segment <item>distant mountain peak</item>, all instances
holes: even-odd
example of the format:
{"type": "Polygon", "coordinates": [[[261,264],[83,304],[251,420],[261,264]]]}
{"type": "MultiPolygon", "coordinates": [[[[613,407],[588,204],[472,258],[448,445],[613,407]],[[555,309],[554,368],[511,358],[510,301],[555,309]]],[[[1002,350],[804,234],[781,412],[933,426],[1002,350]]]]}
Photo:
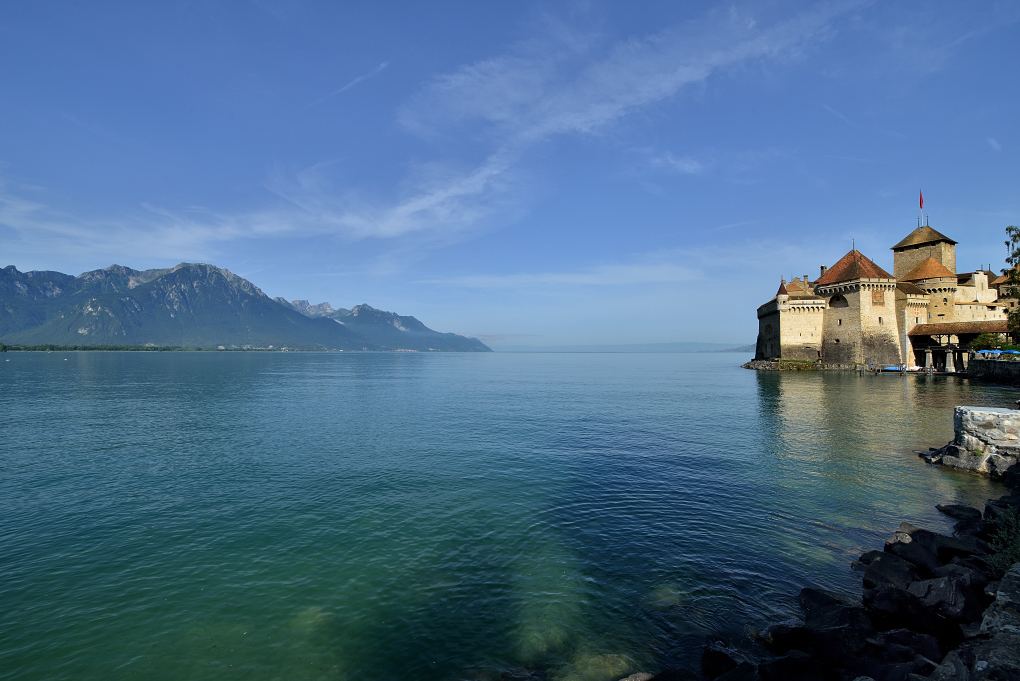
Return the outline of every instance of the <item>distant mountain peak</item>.
{"type": "Polygon", "coordinates": [[[296,310],[309,317],[329,317],[336,311],[329,302],[325,302],[317,304],[311,304],[307,299],[298,299],[290,301],[284,301],[296,310]]]}
{"type": "Polygon", "coordinates": [[[9,343],[74,345],[164,345],[180,347],[239,347],[329,349],[350,350],[489,351],[480,340],[434,331],[414,318],[360,304],[350,311],[327,303],[312,304],[305,300],[271,299],[253,283],[220,266],[185,262],[166,269],[137,270],[118,264],[73,276],[56,272],[34,271],[21,273],[12,265],[0,269],[0,340],[9,343]]]}

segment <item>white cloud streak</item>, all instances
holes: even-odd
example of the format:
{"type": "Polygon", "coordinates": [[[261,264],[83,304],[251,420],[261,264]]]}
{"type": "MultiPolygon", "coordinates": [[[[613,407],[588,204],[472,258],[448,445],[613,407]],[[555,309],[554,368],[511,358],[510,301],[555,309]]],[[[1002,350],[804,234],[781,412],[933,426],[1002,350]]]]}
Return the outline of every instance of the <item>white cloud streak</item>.
{"type": "Polygon", "coordinates": [[[389,61],[383,61],[371,70],[352,79],[341,87],[322,96],[309,104],[308,108],[315,107],[324,102],[348,91],[365,81],[370,79],[382,73],[389,65],[389,61]]]}

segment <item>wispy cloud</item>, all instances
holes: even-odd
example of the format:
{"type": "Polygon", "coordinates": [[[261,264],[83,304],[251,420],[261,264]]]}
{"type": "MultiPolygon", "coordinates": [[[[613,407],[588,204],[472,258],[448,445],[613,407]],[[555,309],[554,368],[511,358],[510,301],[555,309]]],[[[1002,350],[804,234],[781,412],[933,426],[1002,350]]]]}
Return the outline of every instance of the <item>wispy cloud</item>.
{"type": "MultiPolygon", "coordinates": [[[[452,178],[454,192],[439,192],[447,198],[443,211],[460,215],[462,207],[487,203],[505,183],[495,181],[498,176],[510,176],[529,149],[553,138],[569,135],[596,135],[632,113],[662,102],[724,70],[758,60],[777,59],[796,54],[812,44],[832,37],[834,22],[863,2],[826,3],[783,21],[763,25],[752,16],[733,9],[712,12],[698,20],[683,23],[657,33],[608,45],[565,29],[521,43],[503,55],[493,56],[435,77],[401,109],[399,120],[406,130],[434,139],[468,133],[490,141],[492,154],[465,178],[452,178]],[[479,173],[487,178],[486,182],[470,181],[479,173]]],[[[695,158],[663,154],[657,162],[684,174],[700,174],[705,166],[695,158]]]]}
{"type": "Polygon", "coordinates": [[[681,156],[668,152],[664,153],[653,155],[651,159],[651,164],[656,167],[667,169],[681,174],[692,175],[698,175],[703,173],[705,169],[704,164],[699,160],[689,156],[681,156]]]}
{"type": "Polygon", "coordinates": [[[527,144],[566,133],[594,134],[634,111],[672,97],[686,87],[703,81],[719,71],[753,60],[783,57],[831,35],[833,21],[862,3],[827,3],[782,22],[763,26],[750,15],[734,10],[712,12],[699,20],[683,23],[654,34],[605,46],[595,45],[586,49],[583,60],[578,58],[577,40],[564,47],[563,40],[527,41],[508,53],[479,61],[435,78],[401,112],[400,120],[410,131],[427,132],[465,123],[481,124],[505,143],[527,144]]]}
{"type": "Polygon", "coordinates": [[[326,101],[350,90],[362,83],[382,73],[389,65],[389,61],[383,61],[374,68],[367,72],[357,76],[349,81],[339,88],[334,90],[311,102],[307,108],[318,106],[326,101]]]}
{"type": "Polygon", "coordinates": [[[998,152],[1002,152],[1002,147],[1000,143],[996,138],[992,137],[987,137],[986,141],[988,145],[993,151],[998,152]]]}
{"type": "MultiPolygon", "coordinates": [[[[211,209],[143,206],[116,217],[89,219],[60,212],[42,198],[0,186],[0,223],[18,234],[18,248],[104,253],[107,258],[149,250],[165,259],[209,257],[232,240],[300,235],[329,235],[343,238],[448,243],[488,224],[527,200],[520,192],[522,162],[531,149],[558,136],[596,136],[629,115],[665,101],[725,70],[760,60],[786,58],[832,36],[835,21],[861,3],[841,2],[819,5],[781,22],[765,23],[739,11],[711,11],[699,20],[683,23],[656,33],[609,44],[598,38],[546,22],[544,37],[534,37],[504,52],[432,78],[399,112],[399,121],[406,130],[438,139],[472,136],[481,141],[481,152],[471,160],[457,162],[458,153],[438,154],[442,162],[423,166],[391,192],[371,194],[329,182],[322,168],[314,167],[290,174],[277,173],[268,181],[266,202],[251,210],[226,212],[211,209]]],[[[562,282],[681,277],[681,270],[643,267],[640,271],[623,267],[546,276],[562,282]]],[[[354,78],[322,98],[338,96],[386,70],[389,62],[381,62],[373,69],[354,78]]],[[[662,157],[676,171],[694,175],[704,168],[698,160],[682,156],[662,157]]]]}

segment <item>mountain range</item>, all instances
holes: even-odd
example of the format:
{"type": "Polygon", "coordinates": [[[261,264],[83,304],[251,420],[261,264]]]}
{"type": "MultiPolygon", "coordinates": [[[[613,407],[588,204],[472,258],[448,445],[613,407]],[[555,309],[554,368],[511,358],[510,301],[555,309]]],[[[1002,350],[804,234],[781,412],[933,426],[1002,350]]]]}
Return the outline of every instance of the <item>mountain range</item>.
{"type": "Polygon", "coordinates": [[[13,265],[0,269],[0,342],[10,344],[88,346],[166,346],[195,348],[240,347],[347,350],[490,351],[481,341],[456,334],[435,332],[414,317],[378,310],[364,303],[348,309],[298,300],[272,299],[251,282],[225,269],[207,264],[182,263],[172,268],[137,270],[118,265],[86,272],[77,277],[53,271],[19,272],[13,265]]]}

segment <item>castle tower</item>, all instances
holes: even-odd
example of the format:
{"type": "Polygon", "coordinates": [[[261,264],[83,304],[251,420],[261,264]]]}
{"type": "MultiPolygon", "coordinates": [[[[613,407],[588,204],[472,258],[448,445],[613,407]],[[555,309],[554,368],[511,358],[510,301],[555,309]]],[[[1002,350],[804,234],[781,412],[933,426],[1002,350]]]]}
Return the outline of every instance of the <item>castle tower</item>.
{"type": "Polygon", "coordinates": [[[899,280],[906,280],[907,275],[911,273],[929,258],[934,260],[955,275],[956,269],[956,242],[927,225],[918,227],[892,248],[894,255],[894,277],[899,280]]]}
{"type": "Polygon", "coordinates": [[[929,296],[929,309],[928,316],[931,321],[937,323],[955,321],[955,311],[956,295],[958,288],[958,281],[955,272],[941,262],[932,257],[928,257],[911,270],[897,279],[917,286],[929,296]]]}
{"type": "Polygon", "coordinates": [[[854,249],[841,258],[815,282],[815,293],[828,301],[823,317],[823,341],[821,354],[823,362],[831,365],[854,366],[865,364],[897,364],[901,362],[901,356],[896,305],[896,279],[860,252],[854,249]]]}

